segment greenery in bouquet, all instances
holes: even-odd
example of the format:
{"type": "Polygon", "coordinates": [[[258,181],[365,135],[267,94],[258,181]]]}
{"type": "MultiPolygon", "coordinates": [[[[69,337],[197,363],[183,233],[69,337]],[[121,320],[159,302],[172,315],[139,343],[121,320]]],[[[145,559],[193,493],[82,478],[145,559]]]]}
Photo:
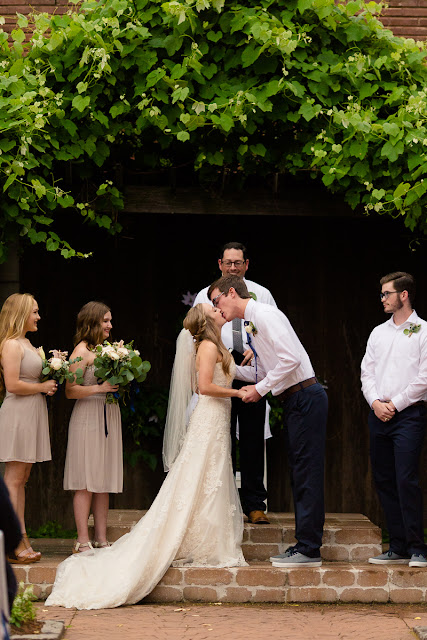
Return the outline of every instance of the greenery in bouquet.
{"type": "Polygon", "coordinates": [[[129,385],[142,383],[146,378],[147,374],[152,365],[147,361],[143,361],[138,350],[133,349],[133,341],[126,344],[122,341],[111,343],[105,340],[103,345],[99,345],[94,349],[96,356],[94,362],[95,369],[93,374],[102,382],[107,381],[112,385],[118,385],[119,387],[117,394],[108,393],[106,399],[106,403],[117,403],[120,398],[124,399],[124,396],[130,392],[129,385]]]}
{"type": "Polygon", "coordinates": [[[68,359],[68,351],[50,350],[53,355],[47,359],[41,346],[38,350],[43,362],[42,367],[42,374],[41,381],[43,382],[52,379],[56,380],[59,384],[63,384],[64,381],[73,382],[77,384],[83,384],[83,371],[80,367],[74,372],[70,371],[70,366],[82,360],[82,358],[78,357],[74,359],[68,359]]]}

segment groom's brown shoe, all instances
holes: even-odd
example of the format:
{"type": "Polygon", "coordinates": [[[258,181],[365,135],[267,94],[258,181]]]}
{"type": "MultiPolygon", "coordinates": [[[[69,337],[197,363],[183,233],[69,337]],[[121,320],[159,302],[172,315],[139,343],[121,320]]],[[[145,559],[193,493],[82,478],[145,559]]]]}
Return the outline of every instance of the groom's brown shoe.
{"type": "Polygon", "coordinates": [[[254,524],[270,524],[270,522],[265,514],[260,510],[254,510],[249,513],[248,518],[249,523],[254,524]]]}

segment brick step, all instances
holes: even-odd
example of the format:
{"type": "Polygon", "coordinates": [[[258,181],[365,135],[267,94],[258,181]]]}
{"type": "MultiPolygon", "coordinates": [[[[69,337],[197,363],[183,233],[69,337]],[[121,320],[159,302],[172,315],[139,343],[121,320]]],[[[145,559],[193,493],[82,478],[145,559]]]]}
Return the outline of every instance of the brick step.
{"type": "MultiPolygon", "coordinates": [[[[194,568],[170,568],[156,587],[143,602],[165,603],[170,602],[227,602],[231,603],[260,602],[292,603],[305,602],[369,602],[418,603],[427,601],[427,570],[402,565],[386,566],[370,565],[366,563],[344,563],[324,562],[320,568],[279,569],[266,562],[251,562],[248,567],[241,567],[222,569],[194,568]]],[[[42,600],[50,594],[58,563],[68,555],[70,548],[62,543],[56,547],[51,540],[45,547],[42,561],[32,565],[14,567],[18,581],[33,585],[35,594],[42,600]]]]}
{"type": "MultiPolygon", "coordinates": [[[[326,515],[322,549],[321,553],[324,560],[331,561],[341,561],[364,562],[370,557],[381,553],[381,530],[362,514],[331,513],[326,515]]],[[[294,532],[294,513],[268,513],[271,525],[254,525],[245,523],[242,549],[246,560],[266,561],[271,556],[284,551],[291,545],[295,543],[294,532]]],[[[146,511],[132,510],[109,510],[107,537],[110,541],[114,541],[129,531],[140,519],[146,511]]],[[[90,535],[93,536],[93,520],[92,515],[89,520],[91,524],[90,535]]]]}

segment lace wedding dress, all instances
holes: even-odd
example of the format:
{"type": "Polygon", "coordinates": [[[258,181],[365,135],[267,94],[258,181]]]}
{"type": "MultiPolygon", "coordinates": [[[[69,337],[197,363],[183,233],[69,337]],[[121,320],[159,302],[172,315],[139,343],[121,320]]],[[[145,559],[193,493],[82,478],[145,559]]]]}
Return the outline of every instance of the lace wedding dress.
{"type": "MultiPolygon", "coordinates": [[[[86,609],[109,608],[138,602],[152,591],[170,566],[232,567],[246,565],[241,549],[243,530],[243,516],[232,470],[230,452],[230,400],[200,395],[199,401],[191,417],[183,445],[150,509],[131,531],[108,548],[94,550],[71,556],[59,565],[53,590],[45,604],[86,609]]],[[[212,382],[228,388],[232,381],[224,375],[221,364],[217,362],[212,382]]]]}

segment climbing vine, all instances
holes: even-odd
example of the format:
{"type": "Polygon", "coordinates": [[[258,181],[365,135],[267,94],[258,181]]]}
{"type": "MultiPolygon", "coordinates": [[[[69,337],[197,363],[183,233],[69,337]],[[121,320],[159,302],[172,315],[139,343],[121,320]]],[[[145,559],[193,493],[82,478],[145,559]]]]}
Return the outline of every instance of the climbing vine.
{"type": "Polygon", "coordinates": [[[60,250],[65,258],[80,254],[54,229],[65,216],[71,225],[82,219],[115,233],[121,229],[118,216],[124,198],[116,181],[117,166],[161,169],[189,162],[205,181],[220,169],[240,172],[242,176],[308,170],[332,192],[341,193],[352,207],[363,207],[366,212],[402,216],[408,228],[426,233],[427,105],[426,49],[424,44],[393,36],[377,18],[383,7],[375,2],[320,0],[200,0],[162,2],[158,0],[91,0],[71,7],[64,16],[35,13],[27,17],[19,14],[12,36],[0,31],[0,155],[1,213],[0,262],[6,259],[8,242],[18,235],[33,243],[44,243],[48,251],[60,250]]]}

